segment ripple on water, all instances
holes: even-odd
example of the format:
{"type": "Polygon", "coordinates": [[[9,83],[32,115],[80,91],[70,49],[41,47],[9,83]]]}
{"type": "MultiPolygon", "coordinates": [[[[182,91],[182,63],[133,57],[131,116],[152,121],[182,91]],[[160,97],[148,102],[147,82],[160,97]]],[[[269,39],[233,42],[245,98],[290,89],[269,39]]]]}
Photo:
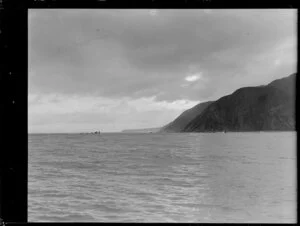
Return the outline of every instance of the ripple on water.
{"type": "Polygon", "coordinates": [[[224,135],[220,134],[138,134],[114,134],[98,136],[64,135],[31,136],[29,144],[28,215],[29,221],[62,222],[92,222],[96,221],[105,222],[226,222],[292,222],[296,222],[296,173],[292,169],[296,164],[294,146],[290,144],[295,142],[296,136],[291,136],[287,134],[276,134],[276,139],[268,133],[246,133],[242,134],[228,133],[224,135]]]}

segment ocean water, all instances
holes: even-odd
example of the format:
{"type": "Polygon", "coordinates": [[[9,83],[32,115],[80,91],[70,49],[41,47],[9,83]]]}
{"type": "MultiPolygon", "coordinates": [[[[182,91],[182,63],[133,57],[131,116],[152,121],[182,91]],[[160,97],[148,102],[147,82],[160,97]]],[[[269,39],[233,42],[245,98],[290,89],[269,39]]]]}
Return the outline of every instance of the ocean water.
{"type": "Polygon", "coordinates": [[[63,134],[29,135],[28,142],[29,159],[28,194],[28,222],[185,222],[231,222],[264,223],[297,222],[296,205],[296,132],[262,132],[260,133],[198,133],[166,134],[144,134],[104,133],[100,135],[63,134]]]}

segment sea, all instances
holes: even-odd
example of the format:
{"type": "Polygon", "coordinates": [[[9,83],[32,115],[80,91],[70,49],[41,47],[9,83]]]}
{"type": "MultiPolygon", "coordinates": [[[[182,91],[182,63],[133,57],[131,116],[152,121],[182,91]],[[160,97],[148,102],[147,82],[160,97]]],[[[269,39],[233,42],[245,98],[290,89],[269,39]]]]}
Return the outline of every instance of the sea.
{"type": "Polygon", "coordinates": [[[114,133],[88,134],[29,134],[28,141],[29,162],[28,169],[28,222],[152,222],[243,223],[297,223],[297,179],[296,152],[297,132],[248,132],[236,133],[228,132],[224,133],[114,133]]]}

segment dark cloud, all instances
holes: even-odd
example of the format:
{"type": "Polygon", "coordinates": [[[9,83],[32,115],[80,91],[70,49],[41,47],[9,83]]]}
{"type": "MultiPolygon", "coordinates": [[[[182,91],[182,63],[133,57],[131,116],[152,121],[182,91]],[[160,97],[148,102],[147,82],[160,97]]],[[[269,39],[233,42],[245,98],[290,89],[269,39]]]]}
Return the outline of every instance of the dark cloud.
{"type": "Polygon", "coordinates": [[[275,68],[273,63],[277,47],[287,42],[292,44],[287,46],[275,56],[288,52],[289,59],[293,59],[296,43],[296,10],[211,10],[210,12],[202,10],[160,10],[151,15],[149,10],[46,10],[38,9],[29,11],[29,69],[31,75],[29,79],[30,92],[44,93],[89,94],[110,97],[120,97],[125,96],[136,97],[157,95],[159,100],[174,100],[182,98],[194,100],[212,99],[244,84],[243,80],[253,84],[266,81],[270,78],[283,77],[294,70],[294,65],[285,62],[275,68]],[[199,81],[192,86],[180,86],[185,83],[184,79],[191,71],[191,65],[202,73],[207,82],[199,81]]]}

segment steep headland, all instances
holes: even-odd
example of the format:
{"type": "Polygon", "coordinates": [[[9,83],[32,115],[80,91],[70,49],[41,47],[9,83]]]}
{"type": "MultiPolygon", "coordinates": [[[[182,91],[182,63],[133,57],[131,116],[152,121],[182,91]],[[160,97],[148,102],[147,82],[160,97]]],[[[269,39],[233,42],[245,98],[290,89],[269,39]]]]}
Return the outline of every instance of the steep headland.
{"type": "Polygon", "coordinates": [[[291,76],[275,80],[267,85],[255,87],[246,87],[238,89],[230,95],[225,96],[212,103],[187,124],[180,132],[202,132],[227,131],[286,131],[295,130],[295,96],[296,74],[289,75],[291,76]]]}
{"type": "Polygon", "coordinates": [[[244,87],[237,90],[231,94],[222,97],[215,101],[202,102],[180,114],[175,120],[160,128],[136,129],[124,130],[121,132],[132,133],[145,133],[168,132],[207,132],[230,131],[290,131],[295,130],[295,110],[296,72],[290,76],[275,80],[268,84],[254,87],[244,87]]]}
{"type": "Polygon", "coordinates": [[[187,124],[197,116],[213,102],[211,101],[207,101],[209,102],[205,102],[198,104],[190,109],[189,109],[185,111],[175,119],[175,120],[161,128],[160,132],[180,132],[185,128],[187,124]]]}

